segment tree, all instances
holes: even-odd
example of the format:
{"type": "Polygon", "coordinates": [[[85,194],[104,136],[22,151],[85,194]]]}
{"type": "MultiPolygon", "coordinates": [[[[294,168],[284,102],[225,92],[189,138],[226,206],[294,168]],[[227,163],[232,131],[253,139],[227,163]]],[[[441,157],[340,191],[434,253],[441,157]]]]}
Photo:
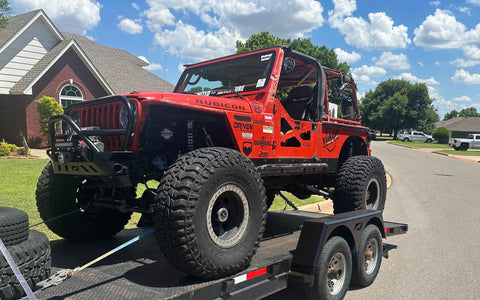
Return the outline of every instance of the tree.
{"type": "Polygon", "coordinates": [[[40,131],[45,138],[46,138],[48,143],[50,141],[49,136],[49,130],[48,126],[49,120],[52,116],[64,113],[61,105],[52,97],[43,96],[35,101],[37,105],[37,110],[40,116],[39,123],[40,121],[40,131]]]}
{"type": "Polygon", "coordinates": [[[405,80],[398,80],[390,79],[380,83],[373,92],[371,91],[367,92],[360,105],[363,124],[372,128],[378,129],[384,132],[393,131],[395,140],[399,129],[406,128],[413,128],[428,132],[433,131],[433,123],[439,120],[438,115],[432,104],[432,100],[429,97],[428,90],[425,84],[421,83],[412,84],[405,80]]]}
{"type": "Polygon", "coordinates": [[[456,116],[457,118],[459,113],[455,110],[453,110],[450,112],[445,114],[443,121],[444,119],[444,121],[455,118],[456,116]]]}
{"type": "Polygon", "coordinates": [[[10,17],[11,9],[7,0],[0,0],[0,28],[5,28],[7,24],[8,20],[9,15],[10,17]]]}
{"type": "Polygon", "coordinates": [[[447,144],[449,139],[450,133],[447,128],[443,127],[440,127],[436,129],[433,134],[433,138],[435,138],[438,142],[440,144],[447,144]]]}
{"type": "Polygon", "coordinates": [[[466,117],[464,118],[471,117],[480,117],[480,113],[477,112],[476,108],[472,107],[468,108],[465,108],[461,110],[458,114],[459,117],[466,117]]]}
{"type": "Polygon", "coordinates": [[[304,53],[317,59],[323,66],[347,73],[350,71],[350,66],[344,62],[339,63],[337,56],[333,49],[329,49],[325,46],[319,46],[312,44],[311,39],[302,39],[298,38],[293,40],[280,38],[273,35],[266,31],[256,34],[252,34],[244,43],[240,41],[236,42],[237,53],[242,53],[261,49],[281,45],[290,45],[292,49],[304,53]]]}

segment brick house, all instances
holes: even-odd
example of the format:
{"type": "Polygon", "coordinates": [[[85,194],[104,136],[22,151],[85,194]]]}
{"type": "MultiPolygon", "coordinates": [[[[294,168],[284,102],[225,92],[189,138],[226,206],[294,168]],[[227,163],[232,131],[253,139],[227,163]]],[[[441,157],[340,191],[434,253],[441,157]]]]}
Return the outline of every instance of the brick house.
{"type": "Polygon", "coordinates": [[[39,117],[34,100],[44,95],[55,98],[63,107],[73,103],[115,94],[146,90],[171,92],[174,86],[144,69],[148,63],[125,51],[100,45],[83,36],[59,31],[42,9],[31,12],[9,18],[7,27],[0,30],[0,141],[3,137],[9,143],[19,143],[20,132],[31,141],[36,137],[41,136],[39,129],[39,117]]]}
{"type": "Polygon", "coordinates": [[[449,130],[451,138],[467,138],[468,134],[475,133],[480,135],[480,117],[470,117],[466,118],[462,117],[456,117],[448,120],[436,122],[434,125],[435,128],[444,127],[449,130]]]}

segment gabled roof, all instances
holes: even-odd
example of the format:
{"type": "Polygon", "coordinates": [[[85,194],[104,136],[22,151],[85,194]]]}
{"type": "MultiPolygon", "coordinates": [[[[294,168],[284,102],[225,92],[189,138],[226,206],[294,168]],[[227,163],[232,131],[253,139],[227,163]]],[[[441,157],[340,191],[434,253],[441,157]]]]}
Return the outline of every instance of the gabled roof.
{"type": "Polygon", "coordinates": [[[63,37],[42,9],[34,10],[34,11],[19,15],[13,16],[8,19],[7,26],[0,31],[0,53],[23,32],[34,22],[39,18],[43,18],[46,23],[50,25],[50,30],[57,36],[59,40],[63,40],[63,37]]]}
{"type": "Polygon", "coordinates": [[[36,64],[33,68],[16,83],[10,91],[11,94],[31,94],[33,85],[57,62],[68,49],[73,49],[104,88],[106,92],[110,94],[121,93],[128,93],[134,91],[172,91],[174,86],[158,77],[152,73],[142,68],[149,64],[126,51],[100,45],[83,36],[64,32],[60,33],[41,9],[9,18],[7,28],[0,30],[0,52],[27,28],[31,24],[39,17],[43,17],[46,22],[50,25],[51,29],[59,38],[60,42],[56,45],[41,59],[36,64]]]}

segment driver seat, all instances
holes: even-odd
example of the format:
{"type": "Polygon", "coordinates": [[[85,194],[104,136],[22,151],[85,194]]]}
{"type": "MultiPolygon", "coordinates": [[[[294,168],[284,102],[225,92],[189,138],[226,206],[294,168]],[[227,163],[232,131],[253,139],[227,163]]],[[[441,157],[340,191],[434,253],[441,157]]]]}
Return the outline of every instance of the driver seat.
{"type": "Polygon", "coordinates": [[[306,115],[306,109],[309,104],[313,98],[313,94],[312,89],[308,86],[299,86],[293,88],[290,92],[284,105],[285,109],[292,118],[296,120],[301,120],[305,119],[306,115]]]}

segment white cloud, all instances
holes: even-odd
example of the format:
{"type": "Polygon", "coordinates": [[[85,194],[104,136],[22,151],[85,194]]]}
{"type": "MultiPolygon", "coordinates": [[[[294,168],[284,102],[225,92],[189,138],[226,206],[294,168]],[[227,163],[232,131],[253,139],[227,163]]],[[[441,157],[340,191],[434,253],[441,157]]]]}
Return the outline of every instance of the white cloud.
{"type": "Polygon", "coordinates": [[[139,8],[138,4],[134,3],[131,3],[132,7],[136,10],[139,11],[140,8],[139,8]]]}
{"type": "Polygon", "coordinates": [[[376,65],[381,67],[388,68],[396,70],[403,70],[410,69],[410,65],[407,56],[404,54],[399,54],[397,55],[387,51],[381,54],[380,58],[376,61],[376,65]]]}
{"type": "Polygon", "coordinates": [[[331,27],[339,30],[339,32],[345,36],[345,41],[350,45],[369,50],[374,49],[386,49],[405,48],[411,41],[408,37],[407,30],[409,29],[403,25],[394,26],[394,22],[392,18],[387,16],[385,12],[369,13],[368,16],[369,22],[360,17],[351,16],[356,9],[356,0],[333,0],[334,9],[328,12],[329,18],[328,20],[331,27]]]}
{"type": "Polygon", "coordinates": [[[355,63],[357,61],[361,58],[361,55],[354,51],[353,51],[350,53],[339,48],[335,48],[334,50],[337,56],[339,62],[355,63]]]}
{"type": "Polygon", "coordinates": [[[28,12],[37,9],[43,9],[55,25],[62,31],[85,35],[88,30],[96,26],[100,20],[100,14],[101,4],[94,0],[79,0],[75,1],[53,0],[17,0],[10,3],[13,10],[19,13],[28,12]]]}
{"type": "Polygon", "coordinates": [[[480,7],[480,0],[467,0],[466,3],[469,3],[475,5],[479,5],[480,7]]]}
{"type": "Polygon", "coordinates": [[[455,17],[445,10],[437,9],[434,15],[429,15],[419,27],[414,30],[414,43],[418,46],[430,49],[450,49],[457,48],[474,43],[480,42],[480,23],[474,29],[468,30],[465,25],[457,21],[455,17]]]}
{"type": "Polygon", "coordinates": [[[214,32],[208,32],[200,31],[191,25],[185,24],[179,20],[174,30],[165,30],[159,33],[156,33],[154,39],[154,44],[162,47],[168,50],[169,53],[182,57],[191,58],[195,60],[205,60],[234,53],[235,40],[241,39],[239,33],[233,33],[223,27],[214,32]]]}
{"type": "Polygon", "coordinates": [[[142,33],[143,29],[143,26],[135,21],[128,18],[125,18],[117,25],[119,29],[120,28],[123,31],[130,34],[137,34],[142,33]]]}
{"type": "Polygon", "coordinates": [[[450,77],[452,81],[457,83],[474,84],[480,84],[480,74],[476,73],[475,74],[471,74],[463,69],[459,70],[456,70],[454,76],[450,77]]]}
{"type": "Polygon", "coordinates": [[[429,4],[433,6],[437,7],[441,4],[440,1],[430,1],[429,4]]]}
{"type": "Polygon", "coordinates": [[[163,69],[163,66],[160,64],[155,63],[151,63],[147,66],[143,67],[145,69],[150,71],[161,70],[163,69]]]}
{"type": "Polygon", "coordinates": [[[190,0],[146,0],[149,7],[144,13],[147,26],[155,35],[154,44],[165,48],[172,54],[179,55],[197,60],[210,58],[235,52],[235,40],[246,40],[251,34],[258,33],[260,28],[276,36],[285,37],[303,37],[307,33],[323,25],[324,20],[322,16],[323,8],[319,1],[311,0],[238,0],[223,1],[203,0],[194,1],[190,0]],[[188,18],[183,18],[182,14],[188,16],[192,14],[205,23],[207,29],[203,31],[197,29],[199,25],[193,26],[187,23],[188,18]],[[190,39],[185,38],[186,33],[190,39]]]}
{"type": "Polygon", "coordinates": [[[177,67],[177,69],[179,72],[183,72],[185,69],[185,64],[183,63],[179,63],[177,67]]]}
{"type": "Polygon", "coordinates": [[[462,58],[459,58],[455,60],[450,63],[457,66],[457,67],[466,68],[475,66],[480,64],[480,60],[466,60],[462,58]]]}
{"type": "Polygon", "coordinates": [[[461,102],[469,102],[471,101],[470,97],[464,95],[462,96],[451,99],[454,101],[461,102]]]}
{"type": "Polygon", "coordinates": [[[377,83],[370,78],[373,77],[378,77],[382,76],[386,74],[386,70],[380,67],[376,66],[371,66],[363,65],[362,67],[356,68],[352,70],[352,75],[355,80],[355,81],[365,83],[372,84],[376,85],[377,83]]]}
{"type": "Polygon", "coordinates": [[[151,63],[147,60],[147,58],[143,56],[138,56],[138,58],[149,64],[151,63]]]}
{"type": "Polygon", "coordinates": [[[456,9],[462,13],[465,13],[470,16],[471,8],[469,7],[456,7],[456,9]]]}
{"type": "Polygon", "coordinates": [[[480,59],[480,48],[474,45],[467,45],[462,48],[464,54],[467,58],[474,59],[480,59]]]}
{"type": "Polygon", "coordinates": [[[409,81],[415,83],[424,83],[428,85],[436,85],[440,83],[434,79],[436,78],[433,77],[433,76],[427,79],[422,79],[410,73],[401,73],[399,76],[395,76],[392,78],[397,79],[401,79],[409,81]]]}

